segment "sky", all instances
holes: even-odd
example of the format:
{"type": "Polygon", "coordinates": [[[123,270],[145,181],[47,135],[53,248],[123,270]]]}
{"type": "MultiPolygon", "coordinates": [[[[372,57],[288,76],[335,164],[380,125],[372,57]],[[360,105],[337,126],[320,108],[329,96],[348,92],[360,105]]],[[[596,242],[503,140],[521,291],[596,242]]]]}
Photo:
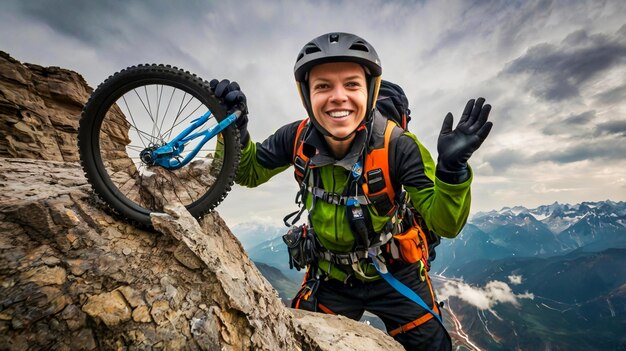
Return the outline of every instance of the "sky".
{"type": "MultiPolygon", "coordinates": [[[[472,187],[472,213],[519,205],[530,208],[555,202],[576,204],[583,201],[626,200],[626,1],[391,1],[373,0],[351,1],[166,1],[7,0],[0,2],[0,48],[20,61],[70,69],[81,73],[92,88],[124,67],[144,63],[160,63],[178,66],[209,80],[226,78],[237,81],[247,95],[250,114],[249,130],[254,141],[261,141],[284,124],[306,117],[295,86],[293,67],[297,53],[312,38],[331,31],[352,32],[364,38],[375,47],[382,61],[383,78],[400,84],[408,95],[413,118],[409,128],[436,158],[436,142],[444,116],[451,111],[457,120],[467,100],[482,96],[493,106],[490,119],[495,124],[488,139],[469,161],[475,175],[472,187]]],[[[295,210],[296,184],[290,169],[254,190],[236,186],[217,210],[230,226],[253,221],[280,225],[283,215],[295,210]]]]}

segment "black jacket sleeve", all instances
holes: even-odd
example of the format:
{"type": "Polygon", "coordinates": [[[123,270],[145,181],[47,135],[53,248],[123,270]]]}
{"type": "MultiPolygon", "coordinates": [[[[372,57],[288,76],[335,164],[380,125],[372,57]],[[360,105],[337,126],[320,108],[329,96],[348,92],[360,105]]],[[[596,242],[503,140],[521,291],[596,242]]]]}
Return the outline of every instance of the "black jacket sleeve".
{"type": "Polygon", "coordinates": [[[273,169],[291,164],[293,160],[293,153],[297,129],[301,121],[296,121],[279,128],[276,132],[261,143],[256,143],[256,159],[258,164],[268,169],[273,169]]]}
{"type": "Polygon", "coordinates": [[[406,134],[400,136],[390,141],[389,160],[390,177],[394,183],[393,185],[396,190],[400,189],[400,185],[415,187],[419,190],[425,188],[433,186],[433,180],[427,176],[424,163],[420,149],[415,140],[406,134]]]}

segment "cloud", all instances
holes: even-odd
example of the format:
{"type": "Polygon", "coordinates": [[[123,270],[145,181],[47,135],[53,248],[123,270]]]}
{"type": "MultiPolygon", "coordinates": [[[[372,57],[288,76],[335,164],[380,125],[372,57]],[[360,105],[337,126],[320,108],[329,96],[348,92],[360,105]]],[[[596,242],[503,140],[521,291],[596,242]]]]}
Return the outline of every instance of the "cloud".
{"type": "MultiPolygon", "coordinates": [[[[495,124],[490,136],[469,161],[475,172],[472,210],[487,210],[520,203],[530,206],[557,201],[579,202],[598,197],[603,199],[618,196],[609,182],[626,177],[623,154],[623,117],[626,113],[626,66],[622,56],[626,33],[623,17],[626,2],[582,0],[563,2],[549,0],[504,2],[492,1],[400,1],[366,0],[359,2],[322,0],[257,2],[249,0],[190,0],[182,3],[165,0],[143,1],[6,0],[0,12],[0,33],[0,47],[20,61],[68,68],[81,73],[90,85],[96,86],[113,73],[131,65],[150,62],[177,65],[206,79],[225,78],[238,81],[248,96],[250,115],[249,128],[253,141],[261,141],[281,126],[305,115],[293,79],[293,65],[297,52],[311,38],[329,31],[346,31],[361,35],[376,47],[384,66],[384,78],[400,83],[407,93],[413,113],[410,128],[437,160],[436,142],[444,115],[451,110],[456,123],[467,99],[483,95],[493,107],[490,118],[495,124]],[[575,189],[552,194],[532,192],[534,184],[545,184],[546,189],[575,189]],[[494,176],[505,181],[486,184],[494,176]],[[576,100],[565,96],[581,96],[576,100]]],[[[295,183],[289,170],[255,190],[235,186],[218,210],[229,223],[245,222],[253,215],[275,218],[278,224],[285,214],[294,210],[295,183]]]]}
{"type": "Polygon", "coordinates": [[[598,125],[595,129],[601,134],[607,133],[610,134],[615,134],[623,136],[626,136],[626,119],[617,120],[605,122],[598,125]]]}
{"type": "Polygon", "coordinates": [[[444,300],[454,296],[482,310],[490,309],[498,304],[509,303],[519,307],[519,299],[534,299],[534,294],[527,292],[520,294],[513,293],[511,288],[505,282],[497,281],[490,281],[483,287],[475,287],[461,281],[453,280],[446,280],[441,289],[437,291],[438,298],[444,300]]]}
{"type": "Polygon", "coordinates": [[[504,74],[524,76],[526,80],[526,87],[536,96],[547,101],[557,101],[580,97],[580,86],[592,80],[613,67],[626,63],[626,25],[613,34],[597,34],[589,35],[587,31],[582,29],[574,32],[567,36],[559,45],[546,43],[539,44],[529,48],[524,55],[509,63],[503,71],[504,74]]]}
{"type": "MultiPolygon", "coordinates": [[[[558,163],[569,163],[587,160],[607,160],[613,162],[620,160],[626,159],[626,144],[621,136],[616,137],[613,136],[605,138],[597,138],[594,140],[587,140],[583,139],[573,140],[573,144],[564,147],[560,150],[548,151],[543,151],[532,156],[532,160],[536,162],[544,162],[546,161],[558,163]]],[[[618,123],[617,128],[623,128],[623,125],[618,123]]],[[[612,129],[615,127],[607,127],[612,129]]]]}
{"type": "Polygon", "coordinates": [[[597,102],[603,104],[618,104],[626,101],[626,84],[601,92],[594,96],[597,102]]]}
{"type": "MultiPolygon", "coordinates": [[[[483,152],[481,159],[488,164],[491,174],[499,175],[520,169],[529,174],[533,172],[542,172],[541,165],[547,163],[562,165],[583,161],[590,162],[598,162],[597,167],[611,166],[621,160],[626,160],[626,143],[624,139],[626,135],[626,121],[618,120],[613,120],[592,125],[583,121],[591,121],[595,113],[591,110],[589,113],[577,114],[558,122],[544,126],[541,132],[547,137],[541,138],[529,136],[516,146],[505,146],[498,149],[492,148],[483,152]]],[[[570,187],[564,187],[570,191],[570,187]]]]}
{"type": "Polygon", "coordinates": [[[510,275],[509,277],[508,275],[509,282],[514,285],[518,285],[522,283],[522,276],[520,275],[510,275]]]}
{"type": "Polygon", "coordinates": [[[569,192],[576,191],[576,188],[561,188],[553,186],[548,186],[544,183],[534,183],[530,188],[534,193],[541,194],[551,194],[556,193],[569,192]]]}
{"type": "Polygon", "coordinates": [[[146,28],[151,28],[153,34],[158,32],[159,27],[164,23],[175,21],[183,21],[196,22],[201,19],[201,14],[212,7],[211,2],[189,0],[185,2],[184,6],[167,0],[155,0],[147,2],[102,1],[88,2],[77,0],[34,0],[13,2],[15,9],[38,21],[45,23],[52,29],[64,35],[75,38],[87,44],[98,46],[128,37],[134,31],[145,32],[146,28]]]}
{"type": "Polygon", "coordinates": [[[578,125],[581,124],[585,124],[593,120],[593,119],[596,115],[596,110],[591,110],[593,111],[587,111],[582,113],[576,114],[571,115],[565,119],[564,123],[569,125],[570,124],[574,124],[578,125]]]}
{"type": "Polygon", "coordinates": [[[506,171],[510,167],[516,165],[522,165],[530,162],[528,157],[529,155],[520,150],[507,148],[496,151],[496,152],[486,156],[486,159],[491,167],[493,168],[496,173],[500,173],[506,171]]]}
{"type": "Polygon", "coordinates": [[[492,36],[494,41],[489,44],[496,44],[498,50],[493,51],[498,55],[510,50],[525,37],[532,36],[534,31],[539,27],[545,26],[549,16],[555,6],[552,0],[545,1],[519,2],[504,2],[482,1],[462,2],[460,6],[441,5],[448,11],[460,17],[462,21],[452,22],[439,35],[434,46],[424,53],[429,56],[440,53],[445,54],[449,47],[457,47],[469,43],[476,47],[484,45],[479,38],[492,36]],[[496,27],[487,23],[499,23],[496,27]]]}
{"type": "Polygon", "coordinates": [[[596,116],[596,110],[591,110],[580,113],[572,114],[566,117],[559,122],[548,123],[543,127],[542,132],[547,135],[570,135],[573,130],[582,131],[588,133],[590,129],[586,125],[593,120],[596,116]]]}

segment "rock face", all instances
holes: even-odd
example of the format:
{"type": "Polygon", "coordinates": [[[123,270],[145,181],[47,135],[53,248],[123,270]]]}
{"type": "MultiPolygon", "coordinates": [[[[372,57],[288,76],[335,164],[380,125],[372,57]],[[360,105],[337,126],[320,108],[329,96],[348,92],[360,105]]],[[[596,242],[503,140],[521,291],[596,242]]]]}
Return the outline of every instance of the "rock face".
{"type": "Polygon", "coordinates": [[[170,349],[295,349],[299,347],[290,314],[281,305],[273,290],[244,255],[239,244],[216,213],[205,218],[202,227],[182,208],[177,221],[166,215],[159,217],[159,228],[178,237],[139,230],[100,211],[86,181],[77,181],[76,174],[82,174],[77,163],[16,159],[2,159],[0,172],[5,188],[0,197],[0,265],[2,269],[2,311],[0,323],[0,344],[16,350],[29,348],[90,349],[98,348],[109,349],[132,345],[140,349],[152,347],[170,349]],[[204,244],[198,256],[190,248],[189,237],[204,244]],[[50,189],[40,195],[37,189],[50,189]]]}
{"type": "Polygon", "coordinates": [[[92,91],[87,85],[80,74],[56,67],[44,67],[32,64],[22,64],[0,50],[0,118],[3,122],[0,126],[0,157],[17,157],[61,161],[78,161],[78,153],[76,147],[79,116],[84,105],[92,91]]]}
{"type": "Polygon", "coordinates": [[[210,214],[199,223],[181,206],[167,206],[167,213],[153,216],[153,223],[160,233],[141,230],[109,214],[91,191],[78,162],[75,145],[78,116],[90,90],[78,74],[60,69],[20,64],[2,52],[0,59],[0,237],[0,349],[16,350],[39,349],[74,350],[112,349],[283,350],[401,350],[400,345],[381,332],[363,324],[340,317],[290,310],[282,306],[275,291],[252,264],[240,244],[217,213],[210,214]]]}

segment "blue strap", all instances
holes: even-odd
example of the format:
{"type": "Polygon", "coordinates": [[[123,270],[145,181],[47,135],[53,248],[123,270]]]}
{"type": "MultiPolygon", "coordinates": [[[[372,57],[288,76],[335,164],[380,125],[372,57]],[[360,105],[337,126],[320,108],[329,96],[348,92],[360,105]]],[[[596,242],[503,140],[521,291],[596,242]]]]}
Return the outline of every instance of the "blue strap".
{"type": "Polygon", "coordinates": [[[423,308],[431,314],[441,323],[442,323],[441,317],[430,308],[428,306],[418,294],[401,282],[395,278],[392,274],[387,271],[385,266],[384,272],[380,269],[378,261],[376,257],[372,255],[372,261],[376,269],[383,278],[396,290],[401,294],[408,298],[423,308]]]}

